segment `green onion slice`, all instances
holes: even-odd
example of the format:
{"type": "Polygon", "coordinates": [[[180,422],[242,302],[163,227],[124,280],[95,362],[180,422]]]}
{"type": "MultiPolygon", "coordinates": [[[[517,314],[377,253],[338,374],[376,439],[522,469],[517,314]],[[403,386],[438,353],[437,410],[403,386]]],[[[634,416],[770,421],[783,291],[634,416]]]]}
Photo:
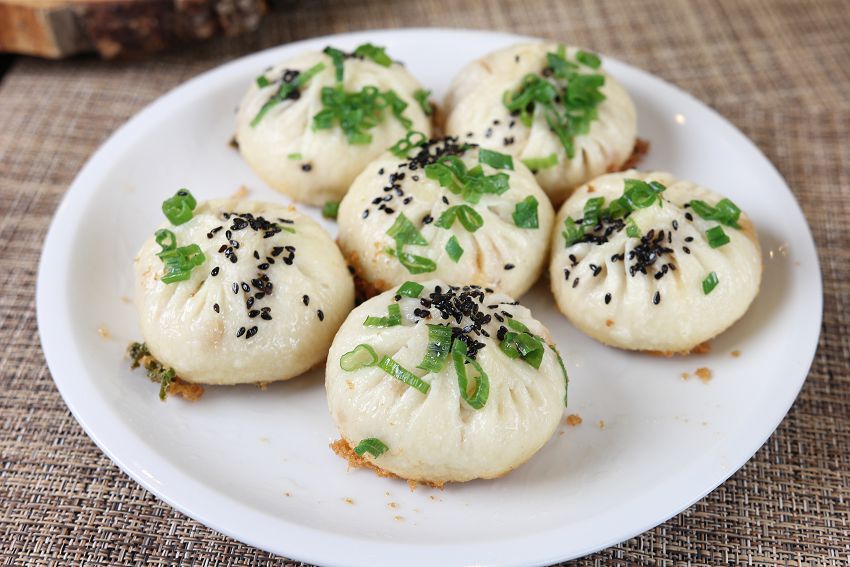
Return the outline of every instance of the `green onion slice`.
{"type": "Polygon", "coordinates": [[[650,206],[659,200],[658,193],[655,188],[648,183],[644,181],[636,179],[624,179],[625,188],[623,198],[631,210],[646,208],[650,206]]]}
{"type": "Polygon", "coordinates": [[[584,232],[593,229],[599,222],[600,215],[604,201],[604,197],[596,197],[586,200],[584,207],[583,218],[581,226],[584,232]]]}
{"type": "Polygon", "coordinates": [[[396,292],[396,295],[413,298],[418,298],[423,290],[425,286],[416,282],[411,281],[407,281],[401,285],[396,292]]]}
{"type": "Polygon", "coordinates": [[[706,295],[710,294],[718,284],[719,280],[716,272],[712,271],[708,275],[702,282],[702,288],[705,296],[706,295]]]}
{"type": "Polygon", "coordinates": [[[566,247],[571,246],[583,237],[583,232],[581,229],[571,217],[567,217],[564,222],[565,230],[561,232],[565,240],[566,247]]]}
{"type": "Polygon", "coordinates": [[[626,233],[628,237],[635,238],[641,238],[641,233],[640,229],[632,217],[629,217],[626,221],[626,233]]]}
{"type": "Polygon", "coordinates": [[[335,69],[335,78],[338,83],[343,81],[344,75],[344,67],[345,53],[338,49],[330,46],[328,46],[322,51],[331,58],[335,69]]]}
{"type": "Polygon", "coordinates": [[[557,360],[562,371],[565,382],[565,395],[564,402],[565,408],[568,404],[568,395],[569,379],[567,371],[562,357],[560,353],[555,344],[550,344],[549,346],[556,355],[557,356],[557,360]]]}
{"type": "Polygon", "coordinates": [[[265,75],[261,75],[256,78],[256,83],[259,88],[263,88],[268,86],[271,84],[270,82],[265,75]]]}
{"type": "Polygon", "coordinates": [[[458,384],[461,397],[474,409],[481,409],[485,406],[489,396],[489,377],[477,361],[467,356],[467,346],[462,340],[455,340],[452,346],[451,354],[458,380],[458,384]],[[478,376],[468,376],[467,371],[467,364],[473,367],[478,376]]]}
{"type": "Polygon", "coordinates": [[[580,50],[576,54],[576,60],[585,65],[594,69],[598,69],[601,64],[601,60],[596,54],[580,50]]]}
{"type": "Polygon", "coordinates": [[[473,233],[483,226],[484,221],[480,214],[473,208],[465,204],[448,207],[440,216],[434,225],[443,228],[450,229],[456,218],[466,230],[473,233]]]}
{"type": "Polygon", "coordinates": [[[545,157],[539,157],[527,158],[522,160],[523,164],[535,173],[541,170],[547,169],[558,165],[559,161],[557,153],[553,153],[545,157]]]}
{"type": "Polygon", "coordinates": [[[155,232],[155,241],[160,246],[162,251],[172,250],[176,248],[176,236],[172,231],[165,229],[161,229],[155,232]]]}
{"type": "Polygon", "coordinates": [[[286,156],[290,160],[301,160],[303,157],[301,153],[291,153],[286,156]]]}
{"type": "Polygon", "coordinates": [[[340,202],[338,201],[327,201],[323,206],[322,211],[322,215],[324,218],[337,219],[340,202]]]}
{"type": "Polygon", "coordinates": [[[389,449],[387,445],[377,438],[367,438],[362,440],[354,449],[354,451],[357,455],[362,456],[366,453],[370,454],[376,459],[389,449]]]}
{"type": "Polygon", "coordinates": [[[427,116],[431,116],[433,112],[433,109],[429,101],[431,90],[419,89],[414,92],[414,98],[417,102],[425,115],[427,116]]]}
{"type": "Polygon", "coordinates": [[[268,111],[283,101],[293,97],[294,93],[304,86],[311,79],[325,68],[325,64],[320,62],[312,67],[300,73],[290,82],[281,82],[277,92],[273,94],[269,100],[265,103],[251,121],[250,126],[254,127],[261,121],[268,111]]]}
{"type": "Polygon", "coordinates": [[[514,169],[512,156],[505,154],[482,148],[479,151],[479,163],[487,164],[495,169],[503,169],[512,170],[514,169]]]}
{"type": "Polygon", "coordinates": [[[700,200],[693,200],[689,203],[693,211],[705,220],[712,220],[733,228],[740,229],[738,222],[742,211],[730,200],[725,197],[713,207],[700,200]]]}
{"type": "Polygon", "coordinates": [[[163,262],[166,271],[161,278],[162,283],[169,284],[190,279],[192,268],[202,265],[206,260],[205,256],[197,244],[160,251],[157,255],[163,262]]]}
{"type": "Polygon", "coordinates": [[[388,305],[388,316],[382,317],[368,316],[362,325],[369,327],[389,327],[401,325],[401,315],[400,306],[395,303],[388,305]]]}
{"type": "Polygon", "coordinates": [[[493,194],[500,195],[509,189],[509,178],[507,174],[502,172],[488,176],[484,174],[483,169],[479,164],[470,170],[458,156],[443,156],[435,163],[425,166],[426,177],[437,181],[443,187],[455,194],[459,195],[466,201],[474,204],[479,202],[483,194],[493,194]]]}
{"type": "Polygon", "coordinates": [[[391,66],[393,60],[385,53],[385,48],[376,46],[370,43],[359,45],[354,51],[354,55],[367,58],[382,66],[387,67],[391,66]]]}
{"type": "Polygon", "coordinates": [[[716,226],[709,229],[705,232],[709,244],[711,248],[718,248],[727,244],[730,242],[730,238],[723,230],[721,226],[716,226]]]}
{"type": "Polygon", "coordinates": [[[453,234],[446,244],[445,249],[450,258],[453,262],[457,263],[462,256],[464,252],[464,250],[458,241],[456,237],[453,234]]]}
{"type": "Polygon", "coordinates": [[[373,366],[378,363],[379,358],[374,348],[367,344],[359,344],[352,350],[342,355],[339,362],[341,369],[347,372],[355,371],[365,367],[373,366]]]}
{"type": "Polygon", "coordinates": [[[401,139],[388,149],[396,156],[404,159],[408,158],[411,149],[422,146],[428,139],[427,135],[419,131],[409,131],[404,138],[401,139]]]}
{"type": "Polygon", "coordinates": [[[431,259],[406,252],[399,251],[398,257],[401,264],[407,269],[409,273],[414,275],[436,271],[436,263],[431,259]]]}
{"type": "Polygon", "coordinates": [[[378,365],[383,371],[397,379],[425,394],[429,392],[430,388],[430,384],[424,381],[420,378],[403,367],[390,357],[385,355],[383,356],[378,365]]]}
{"type": "Polygon", "coordinates": [[[505,355],[512,359],[521,358],[527,363],[536,369],[540,366],[544,352],[544,345],[542,339],[531,333],[525,325],[513,319],[507,319],[507,326],[514,330],[506,333],[504,338],[500,343],[500,348],[505,355]]]}
{"type": "Polygon", "coordinates": [[[442,370],[447,359],[452,345],[452,328],[446,325],[440,325],[428,324],[428,344],[425,356],[417,368],[434,373],[439,372],[442,370]]]}
{"type": "Polygon", "coordinates": [[[162,211],[170,222],[176,226],[183,224],[191,219],[193,215],[192,212],[195,208],[197,204],[196,200],[188,189],[182,188],[172,197],[165,200],[162,204],[162,211]]]}
{"type": "Polygon", "coordinates": [[[393,225],[385,233],[395,240],[400,244],[427,245],[427,242],[420,232],[404,214],[400,213],[393,225]]]}
{"type": "Polygon", "coordinates": [[[520,228],[535,229],[539,228],[538,211],[538,200],[533,196],[529,196],[517,203],[512,217],[515,225],[520,228]]]}

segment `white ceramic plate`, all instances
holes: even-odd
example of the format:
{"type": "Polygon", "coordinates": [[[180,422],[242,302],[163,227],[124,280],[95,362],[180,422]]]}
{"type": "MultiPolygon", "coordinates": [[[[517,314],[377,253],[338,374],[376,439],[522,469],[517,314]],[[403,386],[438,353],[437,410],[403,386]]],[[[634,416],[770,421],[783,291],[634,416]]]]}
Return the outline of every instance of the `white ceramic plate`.
{"type": "Polygon", "coordinates": [[[639,135],[653,144],[644,169],[663,168],[727,194],[749,214],[758,228],[765,256],[764,288],[745,318],[714,342],[711,355],[664,359],[609,349],[580,334],[557,313],[544,281],[522,299],[551,330],[566,359],[571,379],[569,413],[581,415],[584,424],[563,427],[531,461],[503,479],[412,491],[401,481],[382,479],[365,470],[351,471],[327,446],[338,437],[327,410],[320,371],[261,391],[255,387],[211,388],[196,405],[175,398],[161,404],[156,387],[138,371],[131,373],[123,356],[127,342],[141,338],[132,304],[132,257],[161,219],[160,202],[183,185],[202,198],[227,196],[245,183],[257,199],[282,200],[259,180],[228,145],[233,129],[234,108],[248,85],[263,68],[301,52],[330,44],[349,49],[367,40],[383,45],[440,98],[454,73],[469,60],[527,38],[466,30],[409,29],[340,35],[287,45],[243,58],[197,77],[158,100],[117,131],[87,163],[69,190],[50,228],[40,266],[37,294],[38,320],[45,355],[57,386],[75,417],[101,449],[136,481],[179,510],[213,528],[255,546],[296,559],[327,565],[509,565],[544,564],[582,555],[625,540],[668,519],[708,493],[749,459],[778,425],[798,393],[814,356],[821,319],[822,290],[815,248],[804,217],[782,178],[753,144],[714,111],[669,84],[615,60],[605,59],[606,68],[631,92],[639,112],[639,135]],[[709,383],[679,377],[701,366],[713,370],[709,383]]]}

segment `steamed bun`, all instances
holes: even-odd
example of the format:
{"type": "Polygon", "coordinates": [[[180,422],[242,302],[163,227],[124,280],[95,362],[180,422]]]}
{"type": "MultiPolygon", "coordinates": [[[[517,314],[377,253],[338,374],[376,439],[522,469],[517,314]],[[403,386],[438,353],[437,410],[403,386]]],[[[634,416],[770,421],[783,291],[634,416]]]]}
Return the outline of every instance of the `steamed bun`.
{"type": "Polygon", "coordinates": [[[330,412],[344,441],[358,453],[370,446],[364,457],[381,470],[409,480],[436,483],[498,477],[521,465],[538,451],[552,435],[563,415],[566,392],[566,373],[546,328],[507,295],[475,286],[454,287],[436,280],[421,284],[407,283],[364,302],[349,315],[333,342],[327,359],[326,388],[330,412]]]}
{"type": "Polygon", "coordinates": [[[270,186],[298,201],[320,206],[328,200],[338,201],[363,168],[411,129],[431,134],[430,119],[414,95],[424,93],[421,86],[400,63],[390,61],[385,54],[380,63],[368,57],[338,52],[343,72],[340,82],[333,58],[324,52],[307,52],[265,71],[251,86],[241,102],[237,118],[236,138],[241,153],[253,170],[270,186]],[[351,110],[364,109],[363,123],[351,125],[351,110]],[[280,90],[285,88],[283,100],[274,103],[280,90]],[[343,129],[341,122],[353,127],[348,132],[343,129]],[[294,87],[300,79],[306,84],[294,87]]]}
{"type": "Polygon", "coordinates": [[[489,285],[513,296],[521,296],[537,279],[544,268],[554,214],[553,208],[528,169],[508,155],[485,151],[452,138],[423,141],[409,149],[409,157],[401,158],[389,151],[370,164],[356,180],[341,204],[338,216],[340,245],[349,263],[354,266],[368,291],[379,292],[408,280],[442,279],[450,283],[489,285]],[[461,178],[450,172],[450,168],[461,172],[461,178]]]}
{"type": "Polygon", "coordinates": [[[602,69],[598,57],[574,47],[563,48],[555,43],[534,43],[514,46],[494,52],[467,65],[454,79],[445,103],[446,133],[500,151],[509,152],[528,163],[536,172],[537,180],[556,206],[562,203],[575,187],[603,173],[618,170],[631,156],[636,140],[636,111],[630,96],[622,86],[602,69]],[[553,122],[562,126],[563,140],[552,126],[553,122]]]}
{"type": "Polygon", "coordinates": [[[760,247],[752,222],[732,202],[703,187],[662,172],[644,173],[633,171],[602,176],[579,188],[560,209],[553,236],[553,248],[550,269],[551,285],[558,307],[577,328],[603,343],[625,349],[686,353],[725,330],[744,314],[759,291],[762,268],[760,247]],[[640,205],[622,208],[625,199],[640,205]],[[605,212],[619,208],[621,213],[612,215],[605,212]]]}
{"type": "Polygon", "coordinates": [[[191,219],[178,226],[164,226],[174,234],[178,248],[197,244],[204,256],[202,263],[192,269],[188,280],[163,283],[164,262],[157,255],[161,248],[151,236],[135,258],[136,300],[143,337],[152,355],[186,381],[207,384],[230,384],[267,382],[290,379],[323,361],[335,333],[353,305],[353,282],[343,258],[331,238],[317,223],[288,206],[243,200],[229,199],[199,203],[191,219]]]}

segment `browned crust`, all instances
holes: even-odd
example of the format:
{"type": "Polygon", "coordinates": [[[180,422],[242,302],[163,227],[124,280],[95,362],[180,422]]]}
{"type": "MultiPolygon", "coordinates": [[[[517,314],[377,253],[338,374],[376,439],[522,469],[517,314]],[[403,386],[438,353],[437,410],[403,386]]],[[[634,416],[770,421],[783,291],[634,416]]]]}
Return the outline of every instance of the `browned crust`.
{"type": "Polygon", "coordinates": [[[420,484],[434,488],[443,489],[446,483],[442,482],[435,482],[406,479],[388,471],[382,469],[369,460],[362,456],[356,454],[350,444],[344,439],[340,438],[329,445],[332,450],[339,456],[347,461],[350,468],[363,468],[371,470],[380,477],[406,480],[412,492],[420,484]]]}
{"type": "Polygon", "coordinates": [[[364,271],[358,254],[354,251],[346,251],[338,238],[337,243],[349,267],[351,268],[355,286],[355,295],[356,303],[359,304],[389,289],[390,285],[386,282],[382,280],[370,281],[363,275],[364,271]]]}
{"type": "Polygon", "coordinates": [[[648,153],[650,149],[650,142],[644,139],[636,138],[632,153],[626,161],[617,169],[613,169],[609,172],[624,171],[635,168],[637,167],[648,153]]]}
{"type": "MultiPolygon", "coordinates": [[[[198,384],[188,382],[175,375],[167,389],[167,394],[181,397],[190,402],[194,402],[201,398],[204,392],[204,387],[198,384]]],[[[151,355],[146,355],[139,358],[139,364],[146,369],[152,363],[157,362],[155,358],[151,355]]],[[[151,378],[151,381],[158,383],[157,379],[151,378]]]]}
{"type": "Polygon", "coordinates": [[[649,350],[641,351],[651,356],[664,357],[669,358],[675,356],[685,356],[695,354],[701,355],[710,353],[711,349],[711,340],[707,340],[695,346],[689,350],[681,351],[665,351],[649,350]]]}

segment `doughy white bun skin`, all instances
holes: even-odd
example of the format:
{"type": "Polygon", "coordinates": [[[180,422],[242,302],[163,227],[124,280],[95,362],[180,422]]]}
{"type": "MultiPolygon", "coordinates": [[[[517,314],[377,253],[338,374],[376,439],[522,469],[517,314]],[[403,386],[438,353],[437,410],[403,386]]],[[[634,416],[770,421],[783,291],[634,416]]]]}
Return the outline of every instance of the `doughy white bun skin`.
{"type": "Polygon", "coordinates": [[[138,309],[143,337],[152,355],[167,367],[173,367],[180,378],[190,382],[217,385],[270,382],[295,377],[322,362],[334,335],[354,303],[353,282],[340,252],[330,237],[315,221],[299,213],[291,206],[244,200],[228,199],[199,203],[191,220],[179,226],[162,225],[175,234],[177,246],[199,245],[205,256],[205,262],[192,270],[188,280],[167,284],[160,280],[164,270],[162,261],[156,254],[161,250],[152,236],[146,241],[134,260],[136,284],[135,302],[138,309]],[[234,230],[235,217],[224,219],[224,214],[233,212],[263,218],[287,229],[266,238],[268,231],[245,228],[234,230]],[[228,243],[227,233],[239,244],[236,264],[220,248],[228,243]],[[269,290],[263,276],[273,285],[269,290]],[[305,305],[304,296],[309,296],[309,305],[305,305]]]}
{"type": "MultiPolygon", "coordinates": [[[[353,448],[365,438],[379,438],[389,449],[378,457],[363,455],[377,467],[405,479],[430,483],[461,482],[479,478],[497,478],[518,467],[534,455],[551,437],[563,416],[566,384],[555,352],[547,345],[538,370],[521,359],[510,359],[500,349],[496,336],[501,323],[494,318],[484,326],[491,337],[470,335],[486,346],[477,351],[476,359],[489,377],[489,397],[482,409],[474,409],[461,397],[456,372],[450,356],[442,370],[434,374],[418,369],[428,346],[428,324],[446,323],[455,326],[467,325],[471,320],[465,317],[461,322],[443,320],[437,308],[431,307],[432,319],[420,319],[412,311],[421,307],[420,298],[402,298],[399,302],[402,315],[402,325],[383,328],[363,326],[366,316],[386,316],[396,293],[394,288],[363,303],[349,315],[333,342],[327,359],[326,386],[329,409],[342,437],[353,448]],[[372,345],[379,357],[387,355],[431,385],[427,395],[373,366],[347,372],[340,368],[340,358],[360,344],[372,345]]],[[[552,342],[548,331],[524,306],[503,304],[492,310],[487,305],[514,301],[505,294],[487,292],[479,310],[488,314],[507,311],[547,344],[552,342]]],[[[443,281],[426,282],[421,298],[428,298],[438,285],[445,295],[449,288],[443,281]]]]}
{"type": "MultiPolygon", "coordinates": [[[[446,133],[491,149],[511,153],[520,159],[541,158],[556,154],[559,160],[558,165],[538,171],[535,177],[556,206],[562,203],[575,187],[601,174],[620,169],[633,153],[636,135],[636,109],[627,91],[601,67],[595,70],[582,66],[582,73],[597,73],[606,76],[602,91],[606,98],[597,106],[598,118],[591,123],[589,133],[575,137],[573,159],[568,158],[563,145],[547,124],[544,114],[536,110],[531,127],[526,127],[517,117],[513,117],[503,103],[503,96],[506,91],[516,92],[526,74],[540,74],[547,64],[546,55],[559,49],[557,43],[532,43],[516,45],[491,53],[467,65],[454,78],[445,101],[446,133]]],[[[576,47],[566,47],[568,61],[575,61],[576,47]]]]}
{"type": "MultiPolygon", "coordinates": [[[[320,206],[326,202],[340,200],[354,179],[366,165],[403,137],[408,130],[386,109],[382,123],[366,131],[373,138],[369,144],[351,144],[337,122],[331,129],[313,129],[313,117],[323,109],[321,98],[322,88],[336,86],[334,66],[330,57],[320,52],[307,52],[278,65],[263,74],[272,84],[261,89],[254,80],[240,103],[236,121],[236,137],[241,154],[252,169],[271,187],[296,201],[320,206]],[[297,100],[285,100],[274,107],[253,127],[250,122],[279,87],[275,81],[287,70],[305,71],[319,63],[324,63],[325,68],[310,79],[297,100]]],[[[412,121],[411,129],[431,135],[430,120],[413,97],[414,92],[422,87],[399,62],[387,68],[367,59],[346,58],[344,65],[344,88],[346,92],[358,92],[365,87],[373,86],[383,92],[391,89],[408,104],[403,115],[412,121]]]]}
{"type": "Polygon", "coordinates": [[[666,354],[686,353],[727,329],[745,313],[759,291],[762,269],[761,251],[754,226],[744,212],[739,219],[740,230],[726,226],[721,227],[731,242],[717,248],[710,247],[705,232],[721,223],[704,219],[684,206],[692,200],[701,200],[712,206],[722,199],[721,195],[691,182],[679,180],[664,172],[645,173],[632,170],[621,173],[604,175],[577,189],[560,210],[553,233],[553,248],[550,269],[551,286],[559,309],[577,328],[600,342],[624,349],[662,352],[666,354]],[[625,229],[613,232],[605,243],[577,242],[567,248],[563,234],[565,218],[582,219],[585,202],[591,197],[605,197],[604,208],[622,195],[626,178],[660,182],[667,187],[661,194],[663,206],[655,204],[630,214],[644,238],[653,229],[653,242],[664,231],[662,246],[673,251],[659,254],[654,262],[645,267],[646,275],[638,270],[632,276],[629,269],[639,261],[632,254],[640,251],[641,239],[628,237],[625,229]],[[712,271],[717,275],[718,285],[708,294],[704,293],[702,282],[712,271]]]}
{"type": "MultiPolygon", "coordinates": [[[[380,292],[409,280],[424,281],[436,278],[455,284],[474,284],[493,287],[519,298],[533,285],[545,268],[554,210],[532,174],[523,164],[514,159],[514,170],[496,169],[481,163],[485,175],[507,174],[509,189],[500,195],[485,193],[477,204],[469,202],[427,177],[421,166],[411,170],[410,162],[388,152],[369,165],[355,181],[340,206],[338,216],[340,246],[346,258],[363,281],[368,292],[380,292]],[[427,246],[407,245],[404,251],[432,259],[436,264],[436,271],[412,275],[390,251],[396,249],[395,240],[386,233],[402,213],[415,225],[427,242],[427,246]],[[469,205],[482,216],[483,226],[470,233],[457,219],[450,229],[438,227],[437,220],[451,205],[469,205]],[[513,218],[517,204],[530,196],[537,201],[538,228],[519,228],[513,218]],[[457,261],[452,261],[445,246],[454,235],[464,252],[457,261]],[[392,213],[388,215],[382,206],[391,208],[392,213]],[[391,200],[375,202],[388,196],[391,200]]],[[[472,147],[459,156],[469,170],[479,164],[479,150],[472,147]]],[[[429,155],[434,155],[448,143],[444,139],[428,146],[429,155]]]]}

